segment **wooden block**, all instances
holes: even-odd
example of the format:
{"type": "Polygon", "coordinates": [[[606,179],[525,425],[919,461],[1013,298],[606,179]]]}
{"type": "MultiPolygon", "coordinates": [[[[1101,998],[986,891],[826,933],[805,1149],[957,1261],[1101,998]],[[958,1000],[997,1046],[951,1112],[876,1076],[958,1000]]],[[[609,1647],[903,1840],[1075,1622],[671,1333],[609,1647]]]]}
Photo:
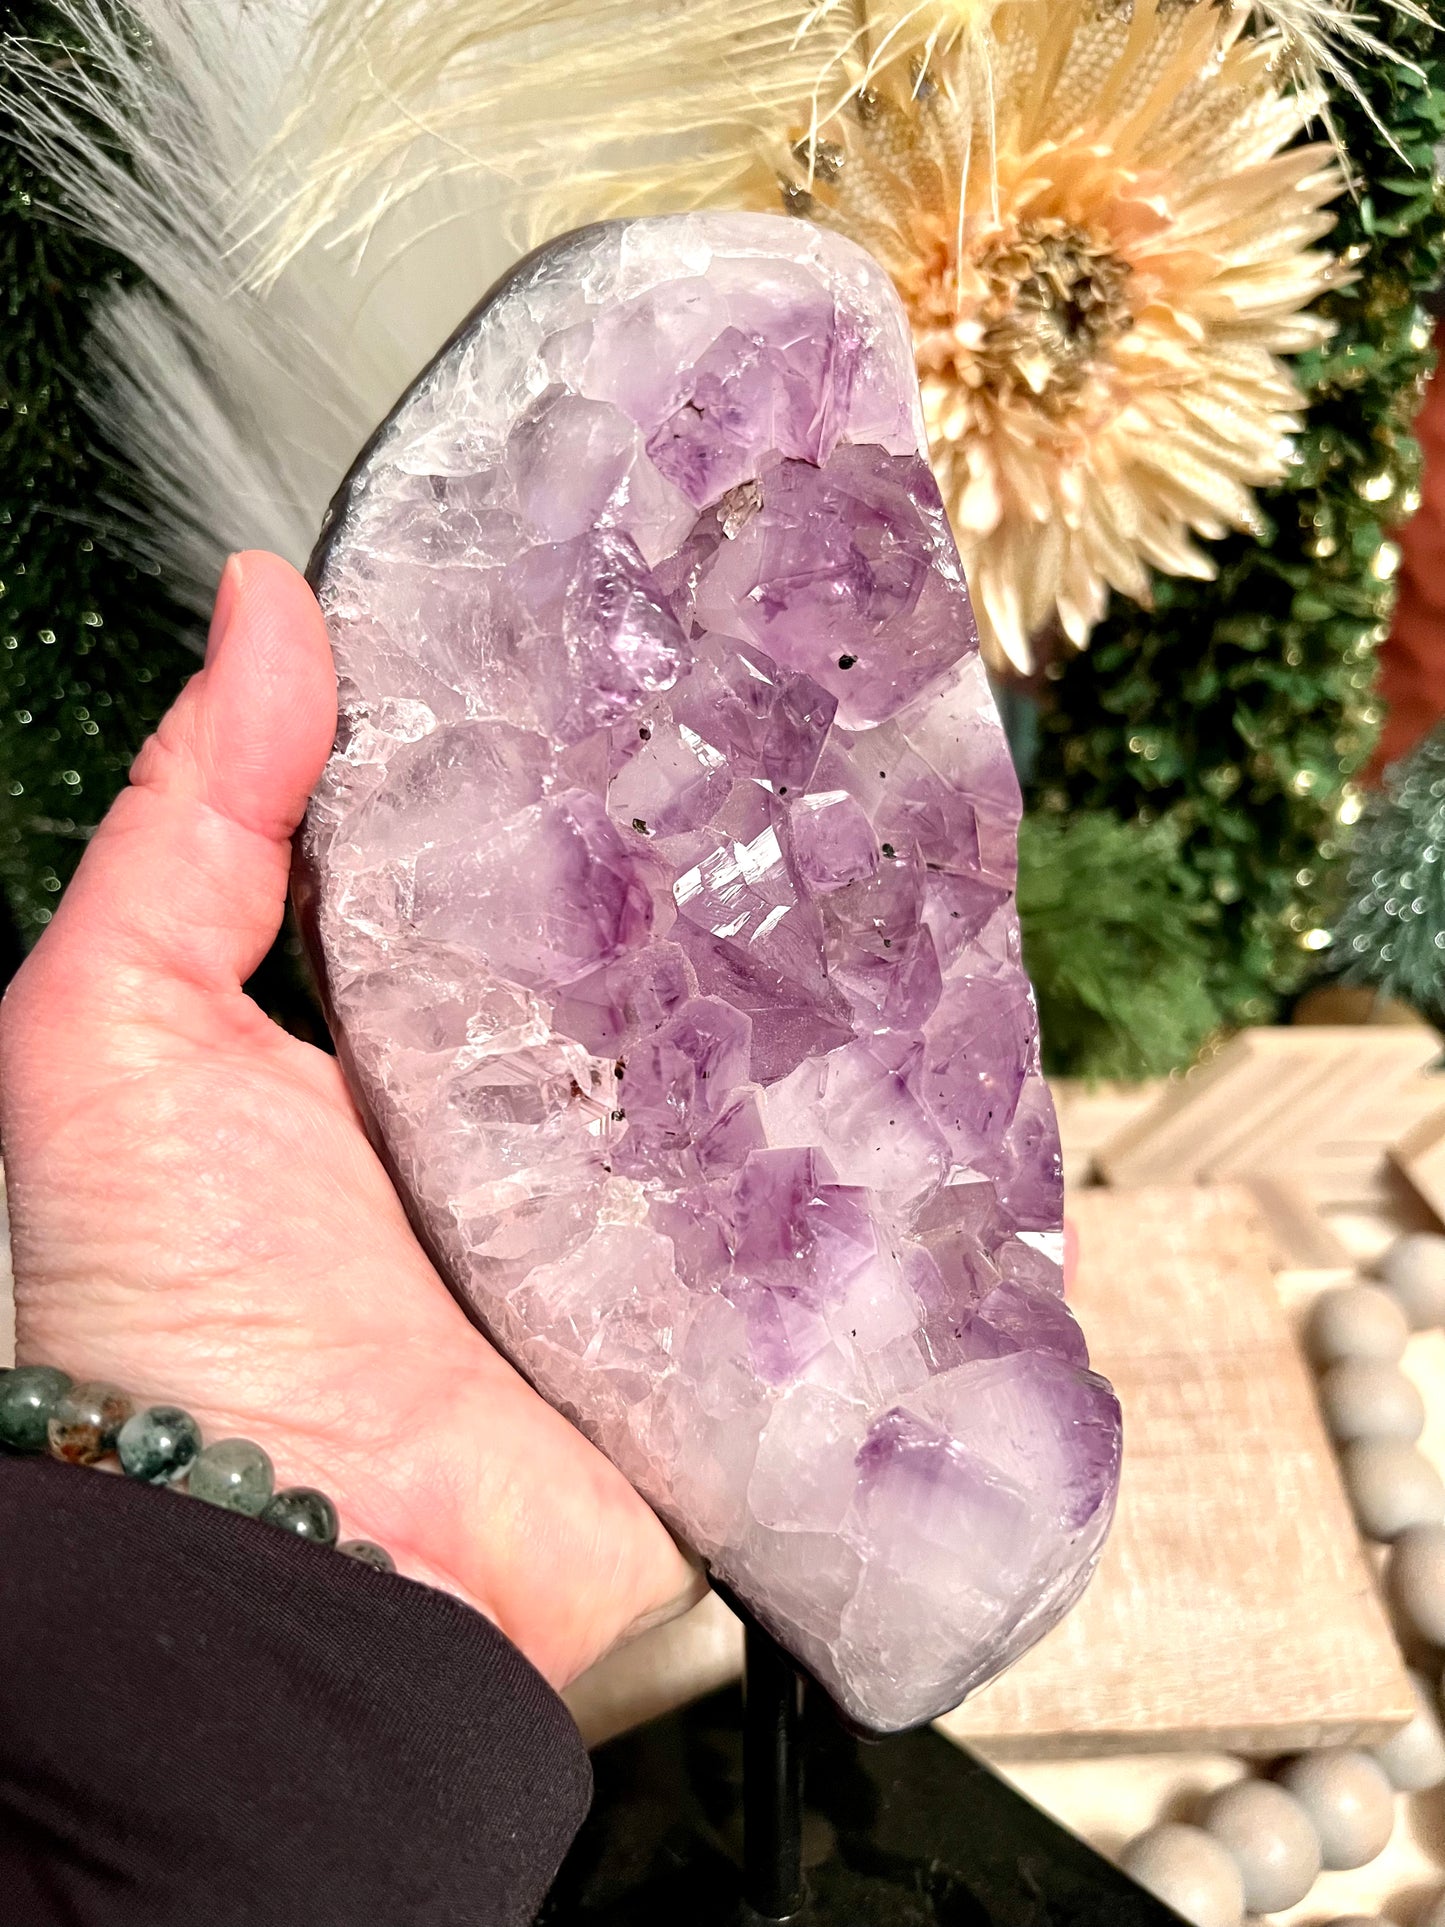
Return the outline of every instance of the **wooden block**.
{"type": "MultiPolygon", "coordinates": [[[[1245,1190],[1184,1187],[1129,1192],[1083,1191],[1070,1201],[1082,1248],[1073,1297],[1098,1361],[1118,1387],[1125,1412],[1125,1467],[1118,1518],[1099,1573],[1075,1612],[1031,1653],[942,1724],[949,1735],[1001,1758],[1212,1749],[1270,1752],[1384,1736],[1408,1716],[1409,1699],[1400,1659],[1344,1498],[1307,1375],[1273,1286],[1270,1236],[1245,1190]]],[[[715,1600],[602,1663],[567,1695],[585,1735],[593,1742],[715,1685],[741,1665],[737,1624],[715,1600]]]]}
{"type": "Polygon", "coordinates": [[[1433,1112],[1414,1126],[1389,1151],[1392,1164],[1428,1207],[1436,1220],[1445,1225],[1445,1110],[1433,1112]]]}
{"type": "Polygon", "coordinates": [[[1291,1025],[1358,1025],[1371,1024],[1418,1025],[1422,1021],[1419,1012],[1407,1004],[1368,987],[1332,983],[1318,986],[1304,993],[1291,1010],[1291,1025]]]}
{"type": "Polygon", "coordinates": [[[1060,1133],[1066,1191],[1070,1192],[1097,1181],[1095,1154],[1153,1107],[1166,1087],[1162,1079],[1133,1084],[1089,1082],[1083,1079],[1058,1078],[1049,1080],[1060,1133]]]}
{"type": "Polygon", "coordinates": [[[1263,1028],[1242,1033],[1167,1091],[1151,1110],[1098,1150],[1095,1158],[1104,1181],[1117,1186],[1186,1182],[1222,1182],[1288,1173],[1316,1204],[1348,1204],[1362,1210],[1387,1208],[1389,1181],[1388,1147],[1425,1114],[1439,1108],[1445,1085],[1426,1070],[1440,1058],[1440,1036],[1423,1025],[1412,1026],[1263,1028]]]}
{"type": "Polygon", "coordinates": [[[946,1731],[999,1757],[1213,1749],[1267,1754],[1334,1743],[1377,1740],[1404,1719],[1409,1703],[1402,1665],[1319,1418],[1311,1382],[1274,1288],[1269,1232],[1244,1188],[1157,1188],[1121,1193],[1093,1190],[1071,1201],[1081,1245],[1073,1298],[1099,1366],[1117,1385],[1125,1415],[1125,1459],[1118,1518],[1095,1581],[1071,1616],[1013,1669],[945,1720],[946,1731]]]}
{"type": "Polygon", "coordinates": [[[1355,1269],[1351,1256],[1324,1218],[1320,1215],[1304,1185],[1286,1176],[1255,1178],[1245,1186],[1270,1237],[1272,1263],[1276,1271],[1294,1271],[1337,1275],[1333,1281],[1341,1281],[1355,1269]]]}

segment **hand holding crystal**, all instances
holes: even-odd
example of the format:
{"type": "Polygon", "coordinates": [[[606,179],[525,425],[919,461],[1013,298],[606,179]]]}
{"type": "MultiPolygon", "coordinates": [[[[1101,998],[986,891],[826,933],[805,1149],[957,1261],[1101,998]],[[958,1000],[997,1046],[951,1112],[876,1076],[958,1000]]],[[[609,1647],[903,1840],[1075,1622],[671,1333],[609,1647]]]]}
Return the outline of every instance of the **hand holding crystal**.
{"type": "Polygon", "coordinates": [[[469,1322],[419,1246],[332,1059],[275,1026],[241,988],[272,943],[283,919],[293,833],[333,740],[337,695],[326,631],[310,590],[276,557],[250,552],[227,565],[205,662],[138,757],[129,785],[99,827],[71,886],[0,1009],[0,1123],[12,1224],[20,1361],[50,1363],[188,1408],[209,1440],[240,1433],[263,1445],[288,1483],[316,1483],[336,1498],[346,1533],[379,1541],[408,1575],[453,1592],[491,1617],[551,1682],[561,1686],[632,1632],[689,1604],[702,1584],[663,1526],[620,1474],[522,1379],[469,1322]]]}

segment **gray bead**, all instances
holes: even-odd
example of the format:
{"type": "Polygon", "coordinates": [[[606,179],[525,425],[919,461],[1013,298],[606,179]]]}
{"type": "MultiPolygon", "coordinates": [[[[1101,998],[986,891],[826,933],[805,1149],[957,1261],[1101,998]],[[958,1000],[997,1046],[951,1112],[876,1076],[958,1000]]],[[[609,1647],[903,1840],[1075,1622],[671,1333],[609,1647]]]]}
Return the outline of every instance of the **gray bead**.
{"type": "Polygon", "coordinates": [[[47,1427],[48,1445],[52,1456],[65,1462],[91,1466],[115,1450],[119,1431],[133,1411],[132,1401],[121,1389],[105,1382],[94,1381],[73,1385],[56,1400],[47,1427]]]}
{"type": "Polygon", "coordinates": [[[170,1484],[184,1476],[200,1450],[200,1431],[194,1419],[180,1407],[156,1404],[132,1415],[120,1430],[117,1449],[123,1471],[131,1478],[156,1485],[170,1484]]]}
{"type": "Polygon", "coordinates": [[[1445,1526],[1437,1523],[1411,1527],[1396,1539],[1387,1566],[1386,1587],[1396,1610],[1410,1631],[1431,1644],[1445,1646],[1445,1526]]]}
{"type": "Polygon", "coordinates": [[[1369,1538],[1389,1542],[1413,1526],[1445,1521],[1445,1484],[1433,1465],[1413,1446],[1390,1440],[1357,1440],[1341,1448],[1341,1469],[1360,1529],[1369,1538]]]}
{"type": "Polygon", "coordinates": [[[1319,1382],[1319,1398],[1327,1429],[1337,1444],[1359,1439],[1389,1439],[1414,1444],[1424,1428],[1425,1406],[1417,1386],[1398,1366],[1367,1359],[1345,1359],[1329,1367],[1319,1382]]]}
{"type": "Polygon", "coordinates": [[[381,1571],[396,1572],[395,1563],[390,1554],[381,1546],[369,1541],[357,1539],[339,1543],[337,1549],[341,1554],[381,1571]]]}
{"type": "Polygon", "coordinates": [[[1416,1704],[1415,1714],[1406,1726],[1388,1740],[1371,1750],[1398,1792],[1419,1793],[1433,1788],[1445,1781],[1445,1737],[1430,1686],[1423,1676],[1413,1671],[1409,1674],[1416,1704]]]}
{"type": "Polygon", "coordinates": [[[1299,1800],[1320,1838],[1325,1869],[1348,1870],[1366,1865],[1382,1852],[1393,1832],[1395,1800],[1391,1784],[1377,1761],[1366,1752],[1341,1747],[1305,1754],[1287,1764],[1279,1775],[1280,1782],[1299,1800]]]}
{"type": "Polygon", "coordinates": [[[47,1366],[14,1367],[0,1385],[0,1445],[22,1452],[40,1452],[47,1448],[49,1419],[59,1399],[71,1386],[71,1377],[64,1372],[47,1366]]]}
{"type": "Polygon", "coordinates": [[[1420,1330],[1445,1324],[1445,1236],[1435,1233],[1414,1233],[1400,1237],[1375,1267],[1379,1278],[1399,1304],[1412,1328],[1420,1330]]]}
{"type": "Polygon", "coordinates": [[[1312,1306],[1306,1329],[1307,1349],[1317,1368],[1323,1369],[1343,1359],[1358,1358],[1393,1364],[1402,1356],[1410,1332],[1404,1313],[1389,1293],[1376,1285],[1360,1284],[1333,1288],[1321,1293],[1312,1306]]]}
{"type": "Polygon", "coordinates": [[[206,1503],[253,1517],[260,1516],[274,1492],[274,1473],[271,1459],[259,1445],[240,1437],[218,1441],[202,1449],[189,1469],[187,1488],[190,1494],[206,1503]]]}
{"type": "Polygon", "coordinates": [[[1240,1927],[1244,1909],[1244,1888],[1239,1870],[1226,1848],[1199,1827],[1166,1822],[1147,1830],[1127,1846],[1119,1862],[1126,1873],[1193,1927],[1240,1927]]]}
{"type": "Polygon", "coordinates": [[[1222,1789],[1210,1802],[1205,1815],[1205,1828],[1229,1850],[1242,1876],[1246,1908],[1251,1913],[1272,1913],[1294,1906],[1306,1896],[1322,1868],[1321,1841],[1304,1807],[1283,1787],[1267,1780],[1247,1779],[1222,1789]]]}
{"type": "Polygon", "coordinates": [[[315,1489],[298,1487],[278,1490],[259,1515],[263,1522],[276,1526],[300,1538],[330,1547],[335,1546],[338,1537],[339,1523],[335,1507],[327,1496],[315,1489]]]}

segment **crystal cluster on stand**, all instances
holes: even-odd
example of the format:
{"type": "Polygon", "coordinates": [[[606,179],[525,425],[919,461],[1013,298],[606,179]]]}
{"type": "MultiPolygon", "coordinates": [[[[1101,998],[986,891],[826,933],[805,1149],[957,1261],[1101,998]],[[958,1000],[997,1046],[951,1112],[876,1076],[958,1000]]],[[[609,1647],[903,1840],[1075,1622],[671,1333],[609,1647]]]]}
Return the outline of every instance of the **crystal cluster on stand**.
{"type": "Polygon", "coordinates": [[[340,670],[342,728],[303,833],[304,890],[342,1056],[430,1250],[480,1323],[862,1727],[894,1731],[942,1711],[1034,1643],[1080,1593],[1107,1533],[1119,1473],[1120,1413],[1061,1297],[1061,1161],[1012,898],[1019,793],[979,655],[966,585],[924,447],[907,327],[887,277],[852,243],[785,218],[708,213],[586,229],[529,257],[471,318],[384,423],[333,507],[313,568],[340,670]]]}

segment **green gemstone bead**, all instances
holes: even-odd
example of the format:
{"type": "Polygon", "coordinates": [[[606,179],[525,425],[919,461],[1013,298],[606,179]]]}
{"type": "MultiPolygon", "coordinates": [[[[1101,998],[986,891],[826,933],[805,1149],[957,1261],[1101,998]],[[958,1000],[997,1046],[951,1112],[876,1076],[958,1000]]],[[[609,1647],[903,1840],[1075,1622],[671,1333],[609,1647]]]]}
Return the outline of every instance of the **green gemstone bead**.
{"type": "Polygon", "coordinates": [[[341,1554],[381,1571],[396,1572],[395,1562],[384,1548],[372,1542],[357,1539],[341,1542],[337,1548],[341,1554]]]}
{"type": "Polygon", "coordinates": [[[275,1494],[260,1514],[261,1519],[300,1538],[330,1547],[336,1546],[339,1530],[339,1521],[335,1507],[326,1495],[310,1487],[283,1488],[275,1494]]]}
{"type": "Polygon", "coordinates": [[[272,1497],[274,1486],[274,1473],[271,1459],[260,1446],[246,1439],[234,1438],[218,1441],[202,1450],[191,1466],[188,1475],[188,1492],[206,1503],[253,1517],[260,1515],[272,1497]]]}
{"type": "Polygon", "coordinates": [[[183,1476],[200,1451],[200,1431],[194,1419],[181,1408],[157,1404],[134,1414],[120,1429],[117,1446],[122,1468],[128,1477],[156,1485],[168,1484],[183,1476]]]}
{"type": "Polygon", "coordinates": [[[39,1452],[47,1449],[49,1420],[59,1400],[72,1384],[70,1376],[55,1367],[31,1366],[14,1368],[0,1387],[0,1444],[20,1452],[39,1452]]]}
{"type": "Polygon", "coordinates": [[[51,1458],[64,1459],[67,1465],[93,1465],[113,1450],[121,1428],[136,1408],[118,1385],[106,1385],[103,1380],[89,1379],[85,1385],[73,1385],[56,1400],[48,1428],[51,1458]]]}

